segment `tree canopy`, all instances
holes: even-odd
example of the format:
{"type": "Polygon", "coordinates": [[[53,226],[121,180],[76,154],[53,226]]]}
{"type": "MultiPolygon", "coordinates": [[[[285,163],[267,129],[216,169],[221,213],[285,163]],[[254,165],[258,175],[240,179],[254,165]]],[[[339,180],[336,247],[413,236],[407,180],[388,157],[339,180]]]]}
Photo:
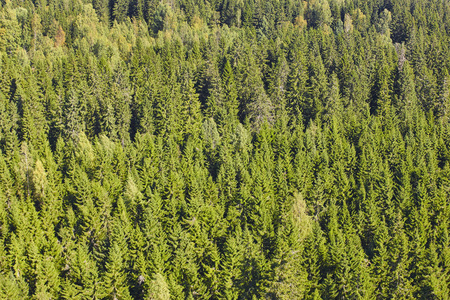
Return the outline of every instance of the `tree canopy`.
{"type": "Polygon", "coordinates": [[[0,0],[0,299],[335,299],[447,299],[450,292],[450,5],[449,1],[285,0],[163,0],[0,0]]]}

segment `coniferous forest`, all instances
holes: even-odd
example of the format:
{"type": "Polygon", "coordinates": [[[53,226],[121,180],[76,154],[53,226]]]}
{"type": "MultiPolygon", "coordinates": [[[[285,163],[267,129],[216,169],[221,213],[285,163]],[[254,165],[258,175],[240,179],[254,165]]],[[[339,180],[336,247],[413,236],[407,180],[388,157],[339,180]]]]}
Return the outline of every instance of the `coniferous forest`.
{"type": "Polygon", "coordinates": [[[450,299],[450,1],[442,0],[1,0],[0,17],[0,299],[231,299],[450,299]]]}

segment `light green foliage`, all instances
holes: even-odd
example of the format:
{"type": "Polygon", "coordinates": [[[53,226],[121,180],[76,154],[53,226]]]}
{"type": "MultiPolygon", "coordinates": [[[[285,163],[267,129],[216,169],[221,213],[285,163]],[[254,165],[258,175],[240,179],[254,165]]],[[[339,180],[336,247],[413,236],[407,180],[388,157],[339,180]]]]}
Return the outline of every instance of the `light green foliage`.
{"type": "Polygon", "coordinates": [[[1,298],[6,299],[24,299],[27,295],[27,285],[25,281],[22,277],[16,278],[11,272],[8,274],[4,274],[0,275],[0,294],[1,298]]]}
{"type": "Polygon", "coordinates": [[[170,300],[170,294],[168,286],[164,278],[160,273],[156,273],[150,283],[150,287],[148,293],[147,299],[150,300],[170,300]]]}
{"type": "Polygon", "coordinates": [[[131,298],[126,280],[126,275],[127,277],[125,266],[126,260],[125,262],[124,255],[125,253],[118,243],[114,242],[111,247],[110,251],[106,265],[106,269],[102,279],[102,283],[106,299],[122,299],[126,300],[131,298]]]}

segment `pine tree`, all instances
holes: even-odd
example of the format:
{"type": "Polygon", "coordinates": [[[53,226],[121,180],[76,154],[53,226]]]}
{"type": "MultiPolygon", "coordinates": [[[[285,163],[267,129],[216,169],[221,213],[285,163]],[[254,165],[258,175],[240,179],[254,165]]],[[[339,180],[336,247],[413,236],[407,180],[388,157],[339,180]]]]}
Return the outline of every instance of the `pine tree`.
{"type": "Polygon", "coordinates": [[[275,108],[276,113],[277,117],[282,115],[286,108],[286,101],[285,96],[287,88],[287,84],[288,76],[290,72],[288,64],[285,57],[284,53],[281,53],[277,60],[271,75],[269,86],[269,95],[275,108]]]}
{"type": "Polygon", "coordinates": [[[405,121],[409,122],[413,121],[411,119],[414,108],[415,110],[417,105],[416,86],[415,88],[414,74],[410,64],[407,60],[403,62],[399,62],[400,75],[399,78],[399,89],[400,89],[397,102],[397,106],[405,120],[405,121]]]}
{"type": "Polygon", "coordinates": [[[439,98],[436,109],[437,113],[437,115],[441,117],[444,121],[448,119],[450,111],[450,105],[449,101],[450,97],[450,78],[445,68],[443,78],[439,94],[439,98]]]}
{"type": "Polygon", "coordinates": [[[105,292],[106,299],[132,299],[130,295],[127,283],[127,276],[123,256],[123,252],[121,248],[117,242],[113,242],[110,248],[110,253],[109,253],[105,272],[102,277],[102,286],[105,292]]]}
{"type": "Polygon", "coordinates": [[[223,68],[222,77],[222,82],[226,99],[224,100],[223,109],[222,107],[223,113],[223,117],[220,118],[221,122],[220,124],[232,124],[233,120],[237,120],[239,109],[238,97],[237,92],[237,87],[234,72],[232,68],[229,60],[227,59],[223,68]]]}
{"type": "Polygon", "coordinates": [[[292,64],[291,71],[288,77],[287,90],[287,105],[290,115],[294,120],[299,119],[303,121],[303,119],[306,115],[307,100],[306,96],[308,91],[307,86],[308,73],[307,68],[307,64],[306,59],[303,53],[304,52],[300,52],[296,54],[295,59],[292,64]]]}
{"type": "Polygon", "coordinates": [[[394,229],[394,234],[389,247],[389,263],[391,270],[388,276],[389,288],[389,293],[394,299],[401,298],[411,298],[416,289],[412,284],[410,274],[410,269],[411,259],[409,253],[408,239],[405,233],[402,229],[403,223],[398,215],[394,229]]]}
{"type": "Polygon", "coordinates": [[[148,293],[147,299],[150,300],[169,300],[170,298],[170,294],[168,286],[162,274],[156,273],[150,283],[150,287],[148,293]]]}
{"type": "Polygon", "coordinates": [[[340,94],[338,76],[334,73],[333,73],[330,80],[328,90],[328,94],[326,100],[324,109],[326,118],[328,119],[334,117],[339,122],[343,116],[344,112],[344,105],[340,94]]]}
{"type": "Polygon", "coordinates": [[[200,103],[198,97],[194,88],[194,83],[190,77],[189,73],[184,74],[183,83],[181,86],[182,93],[180,96],[180,105],[177,109],[179,114],[178,118],[181,123],[180,125],[184,132],[186,138],[191,135],[194,139],[199,137],[201,129],[202,120],[202,116],[200,108],[200,103]]]}
{"type": "Polygon", "coordinates": [[[11,272],[8,274],[1,274],[0,277],[1,278],[0,283],[0,297],[6,299],[24,299],[28,296],[27,293],[28,289],[26,281],[21,277],[17,278],[11,272]]]}
{"type": "Polygon", "coordinates": [[[322,1],[311,1],[308,6],[307,17],[308,15],[308,23],[315,27],[323,27],[325,30],[331,23],[331,11],[330,6],[328,1],[324,1],[320,0],[322,1]]]}
{"type": "Polygon", "coordinates": [[[115,21],[118,22],[124,22],[126,17],[127,17],[128,12],[129,2],[128,0],[114,0],[112,4],[112,17],[113,15],[115,21]]]}
{"type": "Polygon", "coordinates": [[[380,58],[378,66],[376,83],[374,86],[374,92],[371,104],[371,111],[376,112],[381,115],[389,115],[391,107],[392,100],[391,98],[392,94],[392,90],[391,71],[388,64],[386,62],[386,58],[383,52],[382,58],[380,58]]]}
{"type": "Polygon", "coordinates": [[[272,123],[273,121],[273,105],[270,100],[265,91],[262,80],[261,71],[256,63],[254,59],[254,53],[249,49],[245,49],[245,57],[238,63],[236,80],[241,83],[239,90],[240,118],[244,123],[248,121],[251,124],[253,129],[258,130],[265,122],[272,123]]]}
{"type": "Polygon", "coordinates": [[[313,224],[306,212],[306,203],[300,194],[296,194],[293,202],[293,206],[290,211],[286,211],[282,225],[278,232],[277,251],[274,261],[276,262],[274,279],[271,285],[270,294],[274,294],[279,299],[284,299],[305,298],[310,287],[310,282],[309,278],[312,277],[308,272],[304,259],[305,253],[304,245],[305,241],[312,238],[313,224]]]}
{"type": "Polygon", "coordinates": [[[315,53],[310,57],[309,62],[309,70],[308,91],[308,103],[305,109],[304,113],[307,120],[315,119],[316,115],[320,115],[322,112],[325,105],[326,94],[328,83],[322,59],[320,54],[313,50],[315,53]]]}
{"type": "Polygon", "coordinates": [[[2,8],[0,11],[1,17],[0,16],[1,21],[0,26],[2,28],[0,42],[0,50],[5,53],[9,56],[14,56],[19,47],[20,43],[19,39],[21,30],[17,17],[17,10],[13,8],[11,3],[9,0],[2,8]]]}
{"type": "Polygon", "coordinates": [[[102,299],[106,291],[103,289],[96,264],[88,250],[87,246],[79,243],[72,253],[69,253],[68,260],[64,269],[67,273],[64,281],[62,284],[62,290],[61,294],[64,299],[82,299],[87,298],[98,299],[102,299]]]}

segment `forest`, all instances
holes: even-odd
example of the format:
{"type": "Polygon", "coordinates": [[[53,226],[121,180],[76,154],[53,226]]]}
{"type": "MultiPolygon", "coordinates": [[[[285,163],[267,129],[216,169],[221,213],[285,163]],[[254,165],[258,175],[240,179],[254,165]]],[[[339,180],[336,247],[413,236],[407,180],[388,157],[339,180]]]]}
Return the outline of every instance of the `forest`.
{"type": "Polygon", "coordinates": [[[145,300],[244,299],[450,299],[450,4],[448,0],[13,0],[0,0],[0,299],[141,299],[145,300]]]}

